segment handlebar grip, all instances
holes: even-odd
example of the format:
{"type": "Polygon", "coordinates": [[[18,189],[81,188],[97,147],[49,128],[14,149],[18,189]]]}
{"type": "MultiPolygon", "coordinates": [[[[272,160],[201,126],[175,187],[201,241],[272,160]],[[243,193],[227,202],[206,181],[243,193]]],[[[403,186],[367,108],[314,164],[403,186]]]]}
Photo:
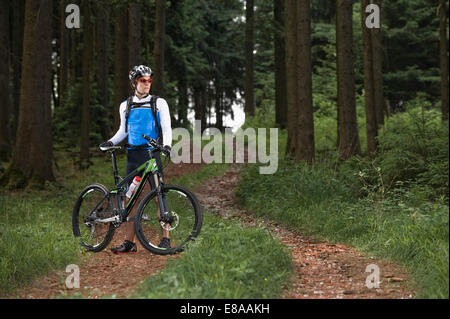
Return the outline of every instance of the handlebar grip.
{"type": "Polygon", "coordinates": [[[165,155],[170,157],[171,155],[171,151],[164,148],[163,145],[160,144],[155,140],[149,137],[144,134],[142,134],[142,137],[147,140],[148,140],[150,145],[156,148],[165,155]]]}
{"type": "Polygon", "coordinates": [[[142,134],[142,137],[147,140],[148,140],[150,145],[156,148],[161,151],[163,151],[163,149],[164,149],[162,145],[160,145],[157,141],[152,138],[149,137],[144,134],[142,134]]]}
{"type": "Polygon", "coordinates": [[[149,142],[151,145],[156,147],[159,146],[157,142],[153,139],[149,137],[144,134],[142,134],[142,137],[148,141],[149,141],[149,142]]]}

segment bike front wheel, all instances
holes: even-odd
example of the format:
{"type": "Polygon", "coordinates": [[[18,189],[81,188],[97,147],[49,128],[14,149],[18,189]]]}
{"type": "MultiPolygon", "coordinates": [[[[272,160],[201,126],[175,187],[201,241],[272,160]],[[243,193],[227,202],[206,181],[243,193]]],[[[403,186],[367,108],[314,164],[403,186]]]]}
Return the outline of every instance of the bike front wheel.
{"type": "Polygon", "coordinates": [[[112,223],[102,223],[101,220],[107,218],[112,217],[113,213],[113,201],[110,200],[109,191],[106,187],[100,184],[92,184],[83,189],[78,197],[73,210],[72,223],[74,236],[80,237],[81,245],[89,251],[98,252],[104,249],[112,239],[115,229],[112,223]]]}
{"type": "Polygon", "coordinates": [[[171,219],[171,223],[165,223],[160,220],[159,207],[157,200],[156,192],[149,193],[141,202],[136,212],[135,227],[136,235],[143,246],[149,251],[159,255],[174,254],[182,251],[187,243],[197,237],[201,229],[203,216],[199,202],[193,193],[183,187],[175,185],[163,185],[162,192],[165,197],[171,219]],[[159,247],[163,237],[169,235],[170,241],[170,248],[159,247]]]}

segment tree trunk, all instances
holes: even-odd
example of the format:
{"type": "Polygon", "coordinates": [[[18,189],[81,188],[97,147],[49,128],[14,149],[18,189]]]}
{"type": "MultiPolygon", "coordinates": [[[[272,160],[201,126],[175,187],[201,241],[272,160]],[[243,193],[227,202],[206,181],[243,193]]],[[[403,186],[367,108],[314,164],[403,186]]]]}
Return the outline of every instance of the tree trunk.
{"type": "Polygon", "coordinates": [[[253,116],[255,112],[254,105],[254,86],[253,65],[254,35],[254,0],[246,0],[246,13],[245,36],[245,86],[244,90],[245,102],[244,109],[246,115],[253,116]]]}
{"type": "Polygon", "coordinates": [[[371,30],[366,27],[366,14],[365,9],[369,4],[370,0],[363,0],[361,6],[361,25],[362,29],[363,51],[364,86],[365,90],[365,102],[366,124],[367,146],[367,152],[370,157],[375,154],[377,150],[377,140],[376,140],[378,129],[376,107],[375,109],[374,84],[374,72],[373,53],[375,52],[372,48],[372,38],[371,30]]]}
{"type": "Polygon", "coordinates": [[[310,0],[297,0],[297,59],[297,83],[298,93],[297,97],[298,101],[298,119],[296,133],[296,159],[298,162],[303,160],[311,164],[314,160],[315,153],[314,140],[314,127],[313,116],[312,93],[312,69],[311,46],[311,27],[310,4],[310,0]]]}
{"type": "Polygon", "coordinates": [[[200,90],[199,88],[194,88],[194,96],[193,94],[194,100],[194,115],[195,121],[198,121],[202,119],[202,109],[201,102],[202,104],[200,90]]]}
{"type": "Polygon", "coordinates": [[[42,186],[45,181],[53,181],[52,162],[51,101],[51,52],[52,30],[52,1],[50,0],[26,1],[23,50],[22,79],[21,84],[19,121],[14,155],[10,165],[0,181],[0,185],[10,188],[20,188],[29,186],[42,186]]]}
{"type": "Polygon", "coordinates": [[[355,155],[360,154],[360,144],[357,125],[356,114],[355,87],[355,80],[353,60],[353,37],[352,12],[353,0],[337,0],[336,17],[336,34],[337,56],[337,70],[338,92],[338,122],[339,140],[338,151],[342,159],[347,159],[355,155]]]}
{"type": "Polygon", "coordinates": [[[9,130],[10,126],[9,123],[11,111],[10,98],[10,83],[9,79],[10,55],[10,42],[9,27],[10,21],[9,16],[10,2],[7,0],[1,0],[0,3],[0,102],[1,100],[0,106],[0,161],[5,161],[9,158],[11,151],[10,135],[9,130]]]}
{"type": "Polygon", "coordinates": [[[82,29],[74,28],[70,30],[70,60],[69,64],[70,64],[69,70],[70,78],[71,85],[73,85],[82,78],[82,50],[79,48],[83,48],[80,45],[83,41],[82,29]]]}
{"type": "Polygon", "coordinates": [[[441,97],[442,119],[444,120],[448,119],[449,115],[449,90],[448,57],[448,44],[446,30],[447,30],[446,15],[446,0],[440,0],[439,16],[440,18],[440,57],[441,79],[441,97]]]}
{"type": "Polygon", "coordinates": [[[286,54],[286,80],[287,98],[288,116],[287,120],[288,134],[286,148],[286,154],[288,157],[295,158],[295,148],[297,144],[296,140],[297,136],[296,132],[298,116],[297,93],[297,66],[296,53],[297,44],[296,31],[296,0],[286,0],[285,5],[285,32],[286,54]]]}
{"type": "Polygon", "coordinates": [[[114,127],[116,131],[120,125],[120,118],[119,109],[120,105],[130,94],[130,85],[128,77],[129,70],[128,63],[128,16],[126,8],[124,5],[120,5],[115,8],[114,41],[114,49],[115,53],[114,58],[114,127]]]}
{"type": "Polygon", "coordinates": [[[386,96],[384,99],[384,107],[386,116],[388,119],[391,115],[391,108],[389,99],[386,96]]]}
{"type": "Polygon", "coordinates": [[[178,121],[180,126],[182,127],[186,127],[187,129],[189,122],[188,124],[187,114],[189,103],[188,94],[188,90],[186,81],[185,77],[181,76],[179,80],[178,85],[178,93],[179,97],[178,110],[178,121]]]}
{"type": "Polygon", "coordinates": [[[216,80],[215,87],[215,104],[216,120],[215,127],[222,131],[224,131],[223,122],[223,108],[222,93],[223,95],[221,84],[219,84],[216,80]]]}
{"type": "Polygon", "coordinates": [[[207,124],[206,120],[207,100],[207,91],[206,86],[204,86],[200,83],[194,87],[194,104],[195,120],[200,120],[202,129],[203,130],[205,129],[207,124]]]}
{"type": "Polygon", "coordinates": [[[202,99],[201,97],[202,103],[201,102],[202,112],[202,117],[201,122],[203,130],[208,126],[207,123],[207,114],[210,113],[211,109],[211,100],[213,100],[209,97],[213,94],[209,88],[208,90],[208,86],[205,86],[204,90],[202,92],[202,99]]]}
{"type": "Polygon", "coordinates": [[[83,0],[82,4],[84,14],[83,25],[83,62],[83,98],[81,114],[81,118],[80,162],[80,169],[87,169],[89,166],[89,146],[90,114],[90,88],[91,84],[90,77],[90,71],[92,67],[93,43],[93,29],[91,19],[91,0],[83,0]]]}
{"type": "Polygon", "coordinates": [[[154,65],[154,74],[153,79],[152,90],[153,94],[160,96],[164,96],[164,59],[165,19],[165,14],[166,0],[156,0],[156,9],[155,30],[154,65]]]}
{"type": "Polygon", "coordinates": [[[141,61],[142,58],[141,51],[141,6],[138,2],[133,2],[129,4],[129,25],[128,29],[129,35],[128,34],[129,44],[129,66],[130,68],[136,65],[142,64],[141,61]]]}
{"type": "Polygon", "coordinates": [[[20,96],[22,65],[23,42],[24,30],[24,24],[25,0],[16,0],[14,3],[12,13],[13,13],[12,20],[12,37],[11,41],[12,49],[12,54],[11,59],[13,71],[13,100],[12,105],[13,121],[11,129],[12,140],[16,141],[16,133],[18,126],[20,96]]]}
{"type": "Polygon", "coordinates": [[[95,68],[95,78],[98,85],[98,98],[99,102],[103,107],[103,117],[105,118],[105,122],[101,129],[102,140],[106,140],[110,137],[112,129],[110,119],[113,118],[112,114],[112,110],[109,104],[109,91],[108,93],[109,67],[108,59],[109,53],[108,47],[109,41],[109,13],[103,2],[99,1],[95,2],[96,20],[95,43],[96,58],[95,68]]]}
{"type": "MultiPolygon", "coordinates": [[[[383,57],[382,39],[381,28],[382,22],[380,18],[380,28],[374,28],[370,30],[371,36],[372,47],[373,71],[373,75],[374,105],[377,118],[377,129],[384,124],[384,100],[382,71],[383,57]]],[[[377,5],[381,10],[381,0],[374,0],[373,3],[377,5]]]]}
{"type": "Polygon", "coordinates": [[[67,86],[69,79],[69,42],[69,32],[65,24],[66,14],[65,9],[67,4],[68,4],[67,0],[60,1],[60,30],[59,55],[60,61],[58,79],[59,105],[64,106],[66,102],[67,92],[67,86]]]}
{"type": "Polygon", "coordinates": [[[287,128],[287,118],[286,75],[285,52],[284,22],[284,1],[274,0],[274,20],[275,24],[274,33],[274,55],[275,77],[275,106],[276,122],[282,130],[287,128]]]}

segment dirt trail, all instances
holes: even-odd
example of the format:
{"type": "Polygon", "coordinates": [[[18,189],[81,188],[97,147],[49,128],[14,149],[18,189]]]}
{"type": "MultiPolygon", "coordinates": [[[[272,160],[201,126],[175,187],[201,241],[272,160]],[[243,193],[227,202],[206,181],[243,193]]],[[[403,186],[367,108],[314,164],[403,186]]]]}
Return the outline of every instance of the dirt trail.
{"type": "MultiPolygon", "coordinates": [[[[237,186],[241,164],[234,164],[224,175],[213,178],[194,190],[200,201],[203,208],[224,218],[236,218],[250,227],[265,227],[279,240],[291,250],[294,264],[294,272],[290,284],[281,297],[288,298],[414,298],[414,292],[408,290],[406,283],[411,282],[409,275],[393,263],[381,260],[368,258],[354,248],[344,245],[317,241],[313,238],[299,234],[275,223],[253,217],[237,205],[234,193],[237,186]],[[380,288],[366,288],[366,278],[370,273],[365,271],[369,264],[376,264],[380,270],[380,288]]],[[[121,244],[124,238],[123,228],[119,228],[116,232],[111,244],[106,249],[87,258],[80,265],[80,289],[67,289],[64,281],[68,274],[63,271],[56,272],[36,280],[26,287],[17,291],[11,298],[50,298],[67,297],[74,294],[87,298],[99,298],[103,296],[114,295],[119,298],[125,298],[137,288],[141,281],[163,269],[168,258],[177,258],[181,255],[169,256],[162,256],[151,254],[138,244],[138,253],[131,255],[113,255],[108,248],[121,244]]],[[[165,170],[166,182],[169,182],[171,178],[198,170],[203,164],[171,164],[165,170]]]]}
{"type": "Polygon", "coordinates": [[[205,209],[224,218],[237,218],[250,227],[266,227],[272,234],[291,250],[294,264],[294,271],[289,288],[284,291],[283,298],[333,299],[350,298],[413,298],[415,293],[409,290],[406,284],[411,280],[408,274],[395,264],[390,262],[366,257],[354,248],[344,245],[318,241],[313,238],[299,234],[275,223],[267,221],[261,218],[255,218],[237,205],[234,194],[238,183],[240,164],[236,164],[222,176],[214,177],[195,191],[205,209]],[[366,288],[366,279],[373,271],[366,272],[366,267],[372,264],[379,266],[380,281],[379,288],[366,288]]]}
{"type": "MultiPolygon", "coordinates": [[[[80,289],[67,289],[65,282],[66,278],[69,274],[64,271],[58,271],[41,278],[35,280],[28,286],[18,290],[9,298],[43,299],[63,297],[68,297],[74,295],[85,298],[99,298],[103,296],[107,296],[114,295],[118,298],[124,298],[134,291],[145,278],[149,276],[157,273],[157,271],[163,269],[168,258],[177,258],[181,255],[169,256],[163,256],[152,254],[140,245],[139,240],[136,241],[137,247],[137,254],[115,255],[110,252],[110,248],[118,246],[122,243],[125,237],[123,227],[119,227],[116,231],[113,239],[109,245],[103,251],[96,253],[87,253],[87,257],[78,265],[80,270],[80,289]]],[[[165,182],[169,184],[171,179],[197,171],[204,165],[202,164],[177,164],[171,163],[164,169],[165,182]]]]}

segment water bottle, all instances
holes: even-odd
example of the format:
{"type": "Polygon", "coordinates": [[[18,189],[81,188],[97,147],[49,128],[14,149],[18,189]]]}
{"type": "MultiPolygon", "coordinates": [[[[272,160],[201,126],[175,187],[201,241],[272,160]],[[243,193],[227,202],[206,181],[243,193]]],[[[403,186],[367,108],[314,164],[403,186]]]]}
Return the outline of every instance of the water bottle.
{"type": "Polygon", "coordinates": [[[126,194],[127,198],[131,198],[131,197],[135,191],[137,186],[138,186],[141,180],[141,177],[137,176],[136,176],[133,181],[128,190],[126,194]]]}

